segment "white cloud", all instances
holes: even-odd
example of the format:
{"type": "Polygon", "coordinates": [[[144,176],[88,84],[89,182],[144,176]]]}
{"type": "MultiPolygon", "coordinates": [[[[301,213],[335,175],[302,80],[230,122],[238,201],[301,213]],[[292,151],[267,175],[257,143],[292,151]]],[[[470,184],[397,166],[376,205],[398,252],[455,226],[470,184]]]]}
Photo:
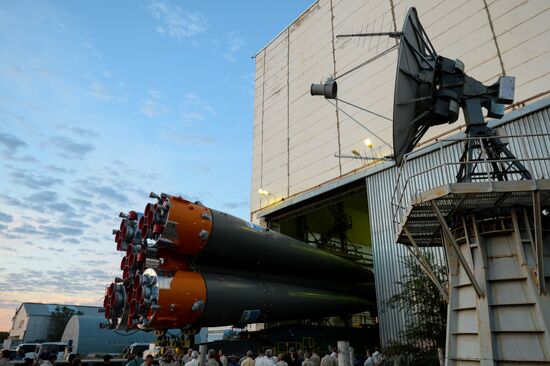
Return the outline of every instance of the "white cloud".
{"type": "Polygon", "coordinates": [[[245,40],[241,37],[239,32],[237,31],[233,31],[228,34],[227,38],[228,38],[229,51],[233,53],[237,52],[246,44],[245,40]]]}
{"type": "Polygon", "coordinates": [[[163,94],[156,90],[148,90],[148,97],[142,100],[140,108],[140,112],[146,116],[150,118],[155,118],[167,112],[169,109],[159,102],[163,99],[163,94]]]}
{"type": "Polygon", "coordinates": [[[235,56],[246,44],[245,40],[241,37],[239,31],[233,31],[227,34],[227,51],[222,54],[224,59],[230,62],[235,62],[238,60],[235,56]]]}
{"type": "Polygon", "coordinates": [[[203,15],[198,12],[191,12],[184,9],[177,5],[169,4],[163,1],[155,0],[149,4],[148,10],[151,14],[159,23],[156,28],[156,32],[162,35],[166,35],[173,38],[180,39],[186,38],[205,31],[207,27],[206,21],[203,15]]]}
{"type": "Polygon", "coordinates": [[[205,120],[209,116],[216,116],[217,112],[209,103],[194,93],[189,92],[184,95],[184,98],[181,103],[181,117],[184,122],[196,122],[205,120]]]}
{"type": "Polygon", "coordinates": [[[125,102],[127,98],[123,91],[123,86],[120,82],[114,90],[104,84],[94,80],[92,80],[90,84],[88,92],[95,98],[105,102],[115,102],[119,103],[121,102],[125,102]]]}

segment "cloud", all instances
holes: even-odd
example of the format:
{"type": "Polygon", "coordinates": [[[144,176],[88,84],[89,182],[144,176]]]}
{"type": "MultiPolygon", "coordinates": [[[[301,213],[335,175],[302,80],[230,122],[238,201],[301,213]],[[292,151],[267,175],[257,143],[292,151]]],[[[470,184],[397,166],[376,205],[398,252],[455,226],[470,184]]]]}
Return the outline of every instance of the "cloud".
{"type": "Polygon", "coordinates": [[[46,169],[55,173],[60,173],[64,174],[71,173],[75,173],[75,170],[73,169],[69,169],[61,167],[58,166],[53,164],[50,164],[45,166],[46,169]]]}
{"type": "Polygon", "coordinates": [[[97,291],[97,293],[102,293],[102,289],[113,275],[106,271],[93,267],[87,268],[83,266],[74,266],[80,268],[71,270],[64,269],[60,270],[40,270],[20,268],[17,273],[8,273],[0,279],[0,292],[5,293],[51,293],[72,294],[81,293],[87,290],[97,291]],[[16,277],[17,281],[9,280],[16,277]],[[67,278],[72,279],[67,282],[67,278]]]}
{"type": "Polygon", "coordinates": [[[4,213],[0,211],[0,222],[5,223],[9,223],[13,221],[13,216],[9,214],[5,213],[4,213]]]}
{"type": "Polygon", "coordinates": [[[233,31],[227,34],[227,51],[223,53],[223,57],[228,61],[232,62],[236,62],[237,60],[235,56],[242,48],[246,43],[244,39],[240,35],[239,31],[233,31]]]}
{"type": "Polygon", "coordinates": [[[70,132],[79,137],[88,138],[95,138],[100,136],[100,133],[94,130],[86,128],[81,128],[83,127],[68,125],[70,124],[58,123],[60,124],[56,124],[61,128],[59,129],[70,132]]]}
{"type": "Polygon", "coordinates": [[[207,136],[203,136],[181,132],[171,129],[163,129],[159,131],[159,137],[165,140],[181,145],[194,145],[203,146],[216,144],[217,140],[211,137],[207,136]]]}
{"type": "MultiPolygon", "coordinates": [[[[83,195],[91,199],[90,195],[99,196],[101,201],[108,201],[110,200],[115,201],[120,204],[127,204],[130,200],[126,195],[115,189],[110,186],[105,185],[97,178],[89,178],[85,179],[80,179],[76,181],[79,185],[80,190],[76,190],[83,195]]],[[[101,209],[103,204],[96,204],[96,207],[101,209]]],[[[105,205],[105,209],[111,209],[113,208],[105,205]]]]}
{"type": "Polygon", "coordinates": [[[235,209],[249,206],[249,203],[245,201],[240,201],[242,202],[229,202],[223,203],[222,207],[229,209],[235,209]]]}
{"type": "Polygon", "coordinates": [[[26,155],[22,156],[18,156],[20,149],[28,147],[27,143],[22,140],[18,137],[12,134],[0,132],[0,145],[3,149],[2,154],[3,157],[11,161],[28,162],[35,162],[36,160],[34,157],[26,155]]]}
{"type": "Polygon", "coordinates": [[[198,12],[190,12],[177,5],[170,4],[163,1],[151,1],[148,7],[150,13],[158,22],[156,29],[157,33],[171,37],[179,40],[193,36],[206,30],[207,26],[206,20],[202,14],[198,12]]]}
{"type": "Polygon", "coordinates": [[[39,189],[49,188],[55,185],[64,182],[60,179],[38,174],[31,173],[23,170],[14,170],[9,173],[10,178],[15,184],[24,186],[29,188],[38,190],[39,189]]]}
{"type": "Polygon", "coordinates": [[[195,93],[188,92],[184,96],[181,102],[181,117],[184,122],[194,122],[201,121],[205,120],[208,116],[216,116],[217,112],[207,101],[203,99],[195,93]]]}
{"type": "Polygon", "coordinates": [[[60,236],[79,236],[84,233],[83,229],[67,226],[56,226],[44,225],[40,225],[39,228],[47,236],[57,237],[60,236]]]}
{"type": "Polygon", "coordinates": [[[58,196],[57,192],[53,191],[42,191],[34,193],[27,197],[27,201],[35,203],[44,204],[55,202],[58,200],[58,196]]]}
{"type": "Polygon", "coordinates": [[[146,116],[150,118],[155,118],[167,112],[169,110],[165,106],[160,103],[160,100],[164,98],[161,93],[155,90],[148,90],[148,97],[141,101],[140,112],[146,116]]]}
{"type": "Polygon", "coordinates": [[[204,113],[203,115],[202,113],[195,111],[191,112],[187,112],[183,113],[182,114],[181,116],[184,121],[201,121],[205,119],[204,113]]]}
{"type": "Polygon", "coordinates": [[[119,83],[115,92],[111,88],[104,84],[94,80],[92,80],[89,87],[88,91],[90,95],[99,100],[105,102],[113,103],[114,102],[120,103],[127,100],[127,96],[123,93],[122,88],[122,84],[119,83]]]}
{"type": "Polygon", "coordinates": [[[0,143],[4,148],[9,150],[14,151],[18,150],[20,148],[25,147],[28,145],[27,144],[16,136],[8,133],[0,133],[0,143]]]}
{"type": "Polygon", "coordinates": [[[81,143],[76,141],[71,138],[64,136],[51,136],[47,141],[47,145],[51,146],[57,153],[58,156],[71,159],[82,159],[89,153],[96,149],[91,144],[87,143],[81,143]]]}

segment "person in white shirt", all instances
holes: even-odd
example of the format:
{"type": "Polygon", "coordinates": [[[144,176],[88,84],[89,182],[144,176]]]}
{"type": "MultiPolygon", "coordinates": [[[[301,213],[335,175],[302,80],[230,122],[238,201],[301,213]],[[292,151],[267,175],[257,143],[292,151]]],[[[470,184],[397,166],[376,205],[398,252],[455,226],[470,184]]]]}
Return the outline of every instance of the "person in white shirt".
{"type": "Polygon", "coordinates": [[[219,352],[219,358],[221,365],[222,366],[228,366],[228,360],[224,353],[224,351],[220,349],[219,352]]]}
{"type": "Polygon", "coordinates": [[[279,366],[288,366],[288,364],[285,360],[285,354],[283,353],[279,353],[278,356],[276,365],[279,366]]]}
{"type": "Polygon", "coordinates": [[[191,355],[193,351],[193,349],[191,348],[189,348],[187,353],[183,356],[182,360],[182,364],[183,366],[188,363],[188,362],[192,360],[192,356],[191,355]]]}
{"type": "Polygon", "coordinates": [[[275,362],[273,361],[272,354],[272,350],[268,348],[265,352],[263,357],[257,356],[255,366],[276,366],[275,362]]]}
{"type": "Polygon", "coordinates": [[[309,352],[306,352],[305,354],[305,358],[303,362],[302,361],[302,366],[315,366],[313,362],[310,358],[311,356],[309,352]]]}
{"type": "Polygon", "coordinates": [[[375,365],[377,365],[381,362],[383,358],[379,351],[377,347],[374,347],[374,351],[372,355],[373,360],[375,365]]]}
{"type": "Polygon", "coordinates": [[[197,351],[192,351],[191,354],[191,361],[189,361],[183,366],[198,366],[199,362],[198,360],[199,354],[197,351]]]}
{"type": "Polygon", "coordinates": [[[373,358],[370,352],[370,350],[367,350],[366,357],[367,355],[367,359],[365,361],[363,366],[375,366],[373,358]]]}

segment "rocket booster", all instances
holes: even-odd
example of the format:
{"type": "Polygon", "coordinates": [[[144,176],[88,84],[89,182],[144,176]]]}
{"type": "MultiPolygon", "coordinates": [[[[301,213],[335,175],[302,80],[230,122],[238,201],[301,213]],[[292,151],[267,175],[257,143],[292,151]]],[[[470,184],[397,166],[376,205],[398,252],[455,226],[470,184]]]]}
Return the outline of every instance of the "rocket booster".
{"type": "Polygon", "coordinates": [[[264,228],[233,216],[175,196],[167,196],[162,199],[162,204],[157,206],[155,211],[154,205],[148,204],[145,209],[145,214],[155,219],[147,221],[148,225],[144,225],[145,231],[154,234],[147,236],[159,246],[168,248],[184,255],[196,257],[197,264],[204,263],[224,265],[232,261],[240,262],[246,260],[254,269],[264,272],[278,271],[284,263],[285,272],[310,277],[326,276],[329,271],[331,278],[366,280],[372,280],[372,273],[363,267],[339,256],[323,251],[275,231],[264,228]]]}
{"type": "Polygon", "coordinates": [[[104,300],[105,315],[111,328],[156,330],[173,328],[194,329],[205,326],[240,325],[259,322],[268,322],[351,314],[374,308],[373,277],[369,270],[356,263],[284,235],[207,207],[198,202],[191,202],[180,197],[151,193],[156,203],[148,203],[142,213],[131,211],[127,214],[121,213],[120,229],[113,231],[118,250],[125,253],[120,265],[123,274],[107,287],[104,300]]]}

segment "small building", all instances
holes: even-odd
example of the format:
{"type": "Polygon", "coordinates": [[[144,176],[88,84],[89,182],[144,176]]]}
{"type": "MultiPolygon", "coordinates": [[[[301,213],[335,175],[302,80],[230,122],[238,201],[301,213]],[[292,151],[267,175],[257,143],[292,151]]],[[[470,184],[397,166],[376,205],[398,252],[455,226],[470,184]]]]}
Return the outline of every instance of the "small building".
{"type": "Polygon", "coordinates": [[[101,308],[96,306],[65,305],[59,304],[29,303],[22,303],[15,313],[9,335],[3,344],[3,348],[10,349],[16,348],[18,344],[25,343],[35,343],[47,341],[59,341],[59,336],[57,336],[56,325],[53,315],[65,308],[79,315],[87,316],[92,315],[98,315],[101,308]]]}
{"type": "Polygon", "coordinates": [[[105,328],[100,328],[100,324],[105,322],[105,318],[101,315],[80,316],[76,315],[69,320],[61,338],[62,342],[72,343],[72,351],[83,356],[91,354],[103,354],[108,353],[115,354],[122,353],[122,350],[133,343],[154,343],[156,339],[154,332],[132,331],[128,333],[105,328]]]}

